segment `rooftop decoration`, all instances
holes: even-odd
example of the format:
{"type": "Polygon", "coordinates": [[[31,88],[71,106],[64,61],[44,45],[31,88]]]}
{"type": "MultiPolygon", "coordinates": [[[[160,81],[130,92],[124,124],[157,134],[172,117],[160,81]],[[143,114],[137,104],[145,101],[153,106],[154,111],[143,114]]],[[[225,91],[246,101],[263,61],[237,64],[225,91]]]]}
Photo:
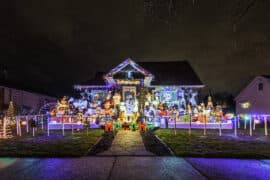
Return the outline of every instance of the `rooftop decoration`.
{"type": "Polygon", "coordinates": [[[141,83],[145,86],[150,86],[150,84],[152,80],[154,77],[151,73],[146,70],[129,58],[123,62],[121,63],[104,76],[105,79],[109,85],[124,84],[129,84],[138,85],[141,83]],[[126,74],[123,76],[120,75],[122,74],[118,74],[118,76],[114,76],[118,73],[121,73],[119,72],[126,74]],[[140,82],[140,80],[143,80],[143,82],[140,82]]]}

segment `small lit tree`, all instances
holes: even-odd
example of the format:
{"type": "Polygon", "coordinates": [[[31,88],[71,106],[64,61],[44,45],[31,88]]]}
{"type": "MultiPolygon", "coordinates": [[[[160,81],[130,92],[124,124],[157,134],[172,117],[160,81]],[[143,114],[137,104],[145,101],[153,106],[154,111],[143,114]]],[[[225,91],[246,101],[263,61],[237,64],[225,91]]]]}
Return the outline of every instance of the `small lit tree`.
{"type": "Polygon", "coordinates": [[[10,101],[9,106],[7,112],[7,117],[11,118],[15,116],[15,109],[14,105],[12,101],[10,101]]]}
{"type": "Polygon", "coordinates": [[[3,119],[3,123],[1,128],[0,129],[0,138],[3,139],[11,138],[13,137],[12,132],[10,125],[10,122],[9,122],[7,117],[5,116],[3,119]]]}

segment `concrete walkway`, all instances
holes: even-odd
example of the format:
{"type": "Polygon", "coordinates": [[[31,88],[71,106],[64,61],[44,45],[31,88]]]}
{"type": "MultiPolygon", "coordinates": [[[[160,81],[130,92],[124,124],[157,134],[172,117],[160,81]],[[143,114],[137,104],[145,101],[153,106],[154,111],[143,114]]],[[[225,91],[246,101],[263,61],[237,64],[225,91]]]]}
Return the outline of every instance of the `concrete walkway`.
{"type": "Polygon", "coordinates": [[[117,134],[112,143],[112,145],[109,150],[98,154],[98,155],[107,156],[154,156],[154,154],[146,150],[141,136],[139,131],[121,130],[119,130],[117,134]]]}

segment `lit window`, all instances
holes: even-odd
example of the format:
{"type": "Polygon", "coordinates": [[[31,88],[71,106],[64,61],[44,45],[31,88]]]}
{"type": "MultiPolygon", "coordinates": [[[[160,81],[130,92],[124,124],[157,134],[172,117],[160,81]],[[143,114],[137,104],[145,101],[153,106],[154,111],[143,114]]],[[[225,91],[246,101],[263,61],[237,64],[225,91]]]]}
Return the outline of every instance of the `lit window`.
{"type": "Polygon", "coordinates": [[[248,102],[242,102],[244,103],[240,103],[241,107],[244,109],[248,109],[249,108],[251,104],[248,102]]]}
{"type": "Polygon", "coordinates": [[[258,90],[261,91],[263,90],[263,83],[259,83],[258,86],[258,90]]]}

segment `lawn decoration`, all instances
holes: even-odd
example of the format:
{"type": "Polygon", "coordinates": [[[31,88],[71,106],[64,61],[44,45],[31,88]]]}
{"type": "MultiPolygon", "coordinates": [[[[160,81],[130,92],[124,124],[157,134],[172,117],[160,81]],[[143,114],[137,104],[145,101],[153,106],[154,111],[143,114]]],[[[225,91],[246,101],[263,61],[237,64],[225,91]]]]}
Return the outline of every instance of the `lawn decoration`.
{"type": "Polygon", "coordinates": [[[129,126],[129,129],[133,131],[137,130],[138,128],[138,124],[135,122],[131,122],[129,126]]]}
{"type": "Polygon", "coordinates": [[[9,105],[7,112],[7,117],[12,118],[15,116],[15,109],[14,105],[12,101],[11,102],[10,100],[9,105]]]}
{"type": "Polygon", "coordinates": [[[113,130],[113,122],[111,121],[109,121],[105,123],[105,132],[112,132],[113,130]]]}
{"type": "Polygon", "coordinates": [[[30,126],[32,129],[32,134],[34,138],[35,135],[35,129],[37,125],[35,120],[32,118],[30,120],[30,126]]]}
{"type": "Polygon", "coordinates": [[[113,115],[113,111],[111,107],[111,103],[110,100],[107,100],[105,101],[103,107],[104,105],[104,112],[105,116],[112,116],[113,115]]]}
{"type": "Polygon", "coordinates": [[[154,122],[146,122],[146,128],[147,130],[151,130],[154,129],[155,125],[154,126],[154,122]]]}
{"type": "Polygon", "coordinates": [[[68,103],[67,98],[64,96],[61,100],[57,102],[56,109],[56,114],[59,115],[64,115],[68,113],[69,104],[68,103]]]}
{"type": "Polygon", "coordinates": [[[0,139],[8,139],[13,137],[10,125],[10,123],[7,117],[5,115],[2,120],[2,126],[0,130],[0,139]]]}
{"type": "Polygon", "coordinates": [[[144,118],[142,118],[142,120],[138,122],[138,128],[140,131],[144,131],[145,132],[147,128],[146,127],[146,119],[144,118]]]}
{"type": "Polygon", "coordinates": [[[114,122],[113,125],[114,130],[117,131],[122,128],[122,123],[120,122],[114,122]]]}

